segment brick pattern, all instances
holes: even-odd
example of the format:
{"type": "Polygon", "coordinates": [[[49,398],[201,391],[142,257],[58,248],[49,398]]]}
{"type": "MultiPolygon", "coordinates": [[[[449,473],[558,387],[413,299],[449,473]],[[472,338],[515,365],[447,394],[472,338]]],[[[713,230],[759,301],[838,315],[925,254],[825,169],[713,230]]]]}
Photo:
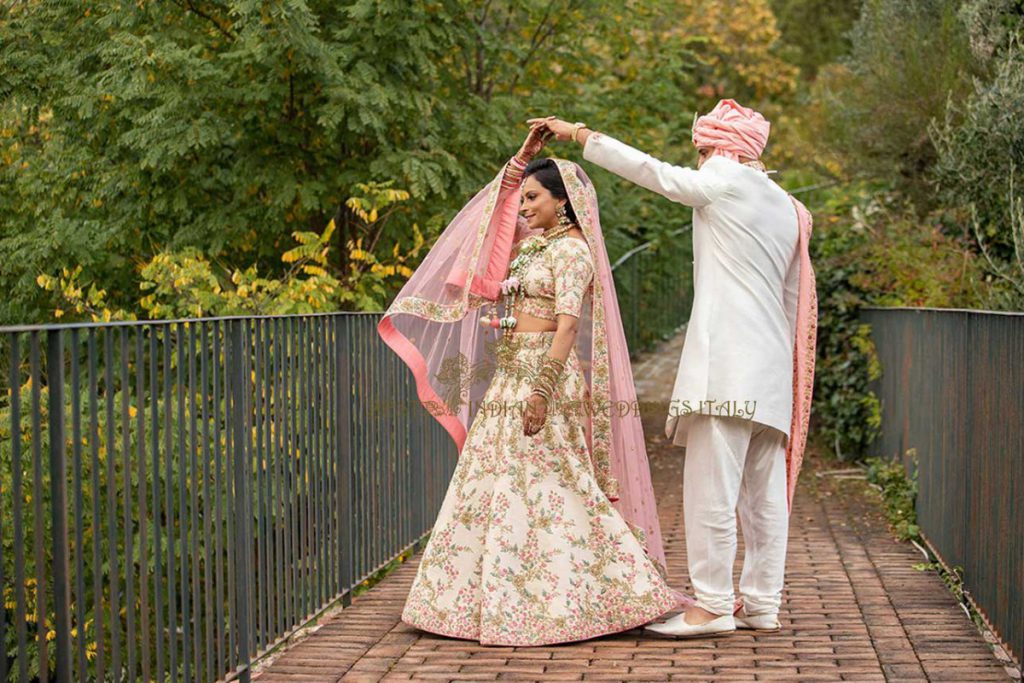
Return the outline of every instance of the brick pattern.
{"type": "MultiPolygon", "coordinates": [[[[639,629],[577,643],[537,648],[491,647],[421,632],[400,622],[400,613],[416,570],[416,557],[305,639],[288,649],[254,677],[259,683],[424,680],[451,681],[503,680],[708,681],[784,680],[789,681],[960,681],[1009,680],[1010,676],[934,572],[921,572],[912,567],[923,559],[912,545],[896,542],[888,532],[877,505],[862,481],[817,476],[825,467],[820,458],[809,453],[792,516],[781,632],[759,635],[743,632],[719,638],[680,640],[645,634],[639,629]]],[[[672,583],[689,592],[682,521],[682,449],[668,445],[663,436],[663,413],[656,409],[643,415],[672,583]]],[[[666,400],[671,389],[682,341],[682,333],[636,363],[639,393],[644,401],[666,400]]]]}

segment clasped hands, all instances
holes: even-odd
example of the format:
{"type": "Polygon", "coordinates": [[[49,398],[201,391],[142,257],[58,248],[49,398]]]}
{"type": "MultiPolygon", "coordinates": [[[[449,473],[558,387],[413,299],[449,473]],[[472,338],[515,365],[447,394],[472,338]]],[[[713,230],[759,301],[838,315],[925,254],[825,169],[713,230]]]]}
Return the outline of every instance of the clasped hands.
{"type": "MultiPolygon", "coordinates": [[[[554,138],[560,141],[568,141],[572,139],[573,130],[577,128],[576,124],[570,123],[552,116],[541,118],[534,118],[527,121],[530,126],[530,131],[517,156],[525,162],[533,159],[550,139],[554,138]]],[[[583,143],[590,130],[581,126],[578,135],[578,141],[583,143]]]]}
{"type": "Polygon", "coordinates": [[[534,130],[539,130],[543,133],[547,133],[554,136],[558,141],[567,141],[571,139],[573,131],[576,125],[557,118],[554,115],[542,118],[533,118],[526,121],[531,127],[531,132],[534,130]]]}

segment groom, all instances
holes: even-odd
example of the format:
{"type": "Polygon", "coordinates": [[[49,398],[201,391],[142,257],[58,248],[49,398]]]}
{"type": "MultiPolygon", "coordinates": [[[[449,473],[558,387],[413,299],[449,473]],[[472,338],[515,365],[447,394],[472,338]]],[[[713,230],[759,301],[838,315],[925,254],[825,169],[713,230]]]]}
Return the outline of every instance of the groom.
{"type": "Polygon", "coordinates": [[[778,630],[792,491],[801,458],[809,409],[808,369],[813,380],[813,344],[816,309],[812,271],[806,251],[811,219],[804,208],[769,178],[759,160],[771,127],[761,114],[725,99],[694,123],[692,140],[698,151],[697,170],[665,163],[607,135],[551,117],[529,120],[533,127],[545,127],[559,138],[583,145],[583,158],[683,205],[693,207],[694,299],[666,423],[666,437],[686,448],[684,471],[684,514],[689,573],[697,601],[683,613],[646,628],[659,633],[687,637],[730,632],[740,628],[767,631],[778,630]],[[737,548],[737,507],[744,534],[745,553],[737,601],[733,589],[733,565],[737,548]]]}

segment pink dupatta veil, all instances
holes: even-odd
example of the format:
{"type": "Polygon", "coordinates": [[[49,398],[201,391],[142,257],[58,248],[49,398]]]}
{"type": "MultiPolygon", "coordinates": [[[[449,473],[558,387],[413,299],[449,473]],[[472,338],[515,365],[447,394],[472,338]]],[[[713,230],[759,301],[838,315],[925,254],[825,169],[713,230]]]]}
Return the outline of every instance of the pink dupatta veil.
{"type": "MultiPolygon", "coordinates": [[[[413,371],[419,400],[446,429],[461,452],[469,426],[494,373],[497,335],[507,333],[480,325],[481,305],[500,300],[500,282],[507,276],[513,242],[529,233],[519,216],[519,179],[509,164],[465,206],[449,224],[378,323],[379,334],[413,371]]],[[[584,370],[592,410],[581,412],[596,478],[606,495],[644,544],[649,556],[664,574],[665,554],[632,374],[615,288],[600,222],[597,198],[593,184],[578,163],[556,159],[568,196],[592,254],[595,271],[593,282],[584,300],[575,349],[584,370]]],[[[693,601],[677,591],[681,605],[693,601]]]]}

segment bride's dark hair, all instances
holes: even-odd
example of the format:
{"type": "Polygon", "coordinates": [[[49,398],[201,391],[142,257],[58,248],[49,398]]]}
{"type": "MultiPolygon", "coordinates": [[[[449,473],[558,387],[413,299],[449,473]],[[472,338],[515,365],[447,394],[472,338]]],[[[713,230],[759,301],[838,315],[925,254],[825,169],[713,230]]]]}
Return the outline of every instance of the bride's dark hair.
{"type": "Polygon", "coordinates": [[[571,203],[568,199],[567,192],[558,167],[554,160],[550,158],[532,160],[525,168],[523,178],[524,180],[531,176],[535,176],[538,182],[558,200],[566,199],[565,210],[568,217],[574,224],[579,224],[571,203]]]}

